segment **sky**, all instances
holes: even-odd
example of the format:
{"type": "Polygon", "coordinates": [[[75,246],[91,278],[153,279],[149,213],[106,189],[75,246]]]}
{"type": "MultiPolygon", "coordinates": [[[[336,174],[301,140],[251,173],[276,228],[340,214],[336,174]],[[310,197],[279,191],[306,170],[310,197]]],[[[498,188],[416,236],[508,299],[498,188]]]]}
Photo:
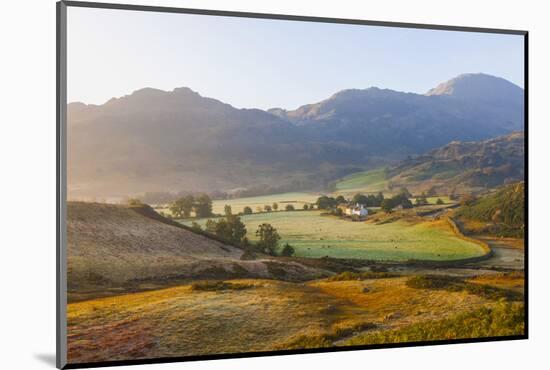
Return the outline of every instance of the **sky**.
{"type": "Polygon", "coordinates": [[[320,101],[343,89],[376,87],[408,92],[423,93],[440,83],[464,73],[485,73],[504,78],[523,88],[523,36],[452,31],[428,30],[259,19],[68,7],[68,102],[78,101],[90,104],[102,104],[114,97],[121,97],[141,88],[150,87],[170,91],[177,87],[189,87],[203,96],[215,98],[238,108],[274,108],[295,109],[302,105],[320,101]]]}

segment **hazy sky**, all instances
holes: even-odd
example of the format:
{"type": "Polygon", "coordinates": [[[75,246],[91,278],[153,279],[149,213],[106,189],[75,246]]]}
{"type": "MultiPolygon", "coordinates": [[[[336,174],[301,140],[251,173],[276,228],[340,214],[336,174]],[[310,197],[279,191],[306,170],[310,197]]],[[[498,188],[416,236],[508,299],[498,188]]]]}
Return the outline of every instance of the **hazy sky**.
{"type": "Polygon", "coordinates": [[[278,107],[293,109],[301,105],[322,100],[342,89],[376,87],[421,93],[461,73],[481,72],[503,77],[523,88],[523,36],[318,23],[114,10],[68,7],[68,101],[102,104],[113,97],[119,97],[144,87],[153,87],[165,90],[186,86],[206,96],[215,98],[239,108],[266,108],[278,107]]]}

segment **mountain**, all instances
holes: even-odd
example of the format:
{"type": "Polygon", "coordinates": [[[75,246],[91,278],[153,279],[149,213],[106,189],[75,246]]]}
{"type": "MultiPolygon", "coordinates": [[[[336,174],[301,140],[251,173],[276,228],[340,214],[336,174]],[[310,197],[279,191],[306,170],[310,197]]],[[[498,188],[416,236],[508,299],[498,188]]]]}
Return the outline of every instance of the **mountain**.
{"type": "Polygon", "coordinates": [[[523,97],[523,90],[512,83],[502,78],[496,77],[490,75],[478,73],[480,74],[462,74],[429,90],[425,95],[432,96],[439,96],[444,95],[462,99],[482,101],[498,101],[515,102],[522,101],[523,97]]]}
{"type": "Polygon", "coordinates": [[[501,88],[502,79],[485,75],[465,75],[425,95],[373,88],[361,90],[344,90],[321,102],[303,106],[293,111],[273,109],[266,112],[258,109],[237,109],[220,101],[202,96],[188,88],[180,88],[170,91],[145,88],[101,105],[68,104],[68,188],[70,198],[119,197],[151,191],[223,191],[266,184],[279,190],[321,189],[330,181],[350,173],[397,161],[409,155],[423,153],[454,140],[481,140],[523,129],[523,90],[510,83],[507,89],[501,88]],[[484,85],[484,100],[469,92],[484,85]]]}
{"type": "Polygon", "coordinates": [[[438,193],[448,193],[453,190],[459,193],[478,191],[524,180],[524,132],[516,132],[511,134],[479,142],[464,142],[454,141],[442,147],[423,155],[405,160],[399,165],[389,169],[386,175],[386,180],[394,186],[405,186],[416,192],[426,191],[433,186],[438,193]]]}
{"type": "Polygon", "coordinates": [[[304,128],[307,136],[322,141],[341,141],[363,145],[372,155],[402,155],[423,152],[445,144],[453,140],[482,140],[524,128],[523,89],[503,79],[483,74],[465,74],[440,85],[423,95],[376,88],[344,90],[319,103],[305,105],[293,111],[286,111],[279,109],[269,110],[274,114],[304,128]]]}

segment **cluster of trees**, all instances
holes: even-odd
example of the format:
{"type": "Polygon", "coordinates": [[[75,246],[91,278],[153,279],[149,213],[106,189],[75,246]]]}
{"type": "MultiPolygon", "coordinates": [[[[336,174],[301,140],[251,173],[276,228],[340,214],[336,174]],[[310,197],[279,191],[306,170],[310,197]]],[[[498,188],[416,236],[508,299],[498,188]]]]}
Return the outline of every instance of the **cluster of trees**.
{"type": "Polygon", "coordinates": [[[412,196],[410,192],[405,188],[401,188],[398,194],[394,195],[393,197],[384,199],[381,204],[381,209],[387,213],[392,212],[393,209],[400,206],[404,209],[409,209],[414,207],[410,199],[412,196]]]}
{"type": "Polygon", "coordinates": [[[318,208],[318,209],[325,210],[331,210],[337,207],[338,204],[346,202],[345,198],[342,196],[335,197],[322,196],[317,199],[316,204],[318,208]]]}
{"type": "Polygon", "coordinates": [[[210,197],[206,194],[202,194],[196,197],[192,195],[188,195],[177,199],[169,205],[169,209],[172,214],[175,218],[189,217],[193,211],[196,217],[207,217],[212,216],[212,201],[210,197]]]}
{"type": "Polygon", "coordinates": [[[206,225],[206,231],[219,237],[233,244],[239,245],[243,245],[243,246],[248,244],[248,240],[246,237],[247,230],[244,224],[241,220],[239,216],[229,215],[224,218],[222,218],[217,221],[211,219],[207,220],[206,225]]]}
{"type": "MultiPolygon", "coordinates": [[[[247,230],[245,225],[241,220],[241,218],[237,215],[230,214],[230,207],[226,206],[226,216],[217,220],[208,219],[205,226],[205,232],[215,235],[219,238],[232,244],[241,246],[252,251],[263,253],[273,256],[279,255],[284,256],[290,256],[294,255],[295,251],[293,247],[287,243],[282,248],[278,253],[279,244],[281,237],[275,228],[270,223],[264,223],[259,226],[255,233],[259,240],[253,244],[247,237],[247,230]]],[[[196,231],[203,231],[201,227],[197,222],[192,222],[192,228],[196,231]]]]}
{"type": "Polygon", "coordinates": [[[319,209],[326,210],[337,210],[337,206],[340,204],[358,204],[362,205],[366,207],[380,207],[384,199],[384,195],[380,192],[374,196],[373,194],[367,195],[361,194],[359,193],[355,194],[351,200],[346,199],[341,195],[334,197],[322,196],[317,199],[316,204],[319,209]]]}
{"type": "Polygon", "coordinates": [[[351,204],[360,204],[366,207],[380,207],[385,198],[383,194],[380,192],[376,195],[371,195],[355,194],[351,201],[351,204]]]}

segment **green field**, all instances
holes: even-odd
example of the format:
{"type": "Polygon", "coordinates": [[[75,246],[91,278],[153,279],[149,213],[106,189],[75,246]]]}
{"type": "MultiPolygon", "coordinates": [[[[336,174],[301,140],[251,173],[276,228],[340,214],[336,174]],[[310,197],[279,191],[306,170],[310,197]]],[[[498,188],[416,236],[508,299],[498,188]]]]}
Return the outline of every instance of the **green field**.
{"type": "Polygon", "coordinates": [[[233,213],[243,212],[243,207],[248,206],[252,208],[253,212],[257,212],[257,207],[261,207],[263,209],[264,205],[273,205],[273,203],[278,203],[279,210],[283,210],[288,204],[292,205],[297,209],[302,209],[304,204],[310,204],[315,203],[319,195],[312,193],[290,192],[288,193],[274,194],[262,196],[223,200],[213,200],[213,212],[216,214],[224,214],[224,205],[231,205],[233,213]]]}
{"type": "MultiPolygon", "coordinates": [[[[260,224],[269,223],[274,226],[282,237],[282,243],[288,242],[295,247],[297,256],[318,258],[326,256],[338,258],[358,258],[380,260],[407,260],[411,259],[426,260],[451,260],[479,256],[483,254],[483,250],[476,244],[455,237],[445,221],[422,222],[414,224],[404,221],[398,221],[381,225],[371,223],[346,221],[332,216],[320,216],[320,211],[296,211],[292,212],[275,212],[256,214],[241,217],[248,230],[247,235],[251,240],[255,239],[255,231],[260,224]]],[[[202,219],[197,222],[204,226],[207,219],[202,219]]],[[[185,224],[190,225],[192,221],[186,221],[185,224]]]]}
{"type": "Polygon", "coordinates": [[[385,169],[378,169],[355,173],[345,177],[340,181],[336,183],[335,188],[337,193],[344,193],[346,194],[356,192],[377,192],[387,190],[387,182],[385,174],[385,169]]]}
{"type": "MultiPolygon", "coordinates": [[[[266,204],[271,206],[275,203],[277,203],[280,210],[284,210],[287,205],[292,205],[297,209],[302,209],[304,204],[311,204],[315,203],[319,195],[314,193],[292,192],[284,193],[261,196],[232,199],[222,200],[213,200],[213,214],[224,214],[224,209],[225,205],[231,205],[233,214],[237,214],[243,212],[244,207],[247,206],[251,207],[253,212],[257,212],[257,206],[263,208],[266,204]]],[[[170,213],[169,209],[166,207],[164,208],[157,208],[157,211],[161,212],[170,213]]]]}

